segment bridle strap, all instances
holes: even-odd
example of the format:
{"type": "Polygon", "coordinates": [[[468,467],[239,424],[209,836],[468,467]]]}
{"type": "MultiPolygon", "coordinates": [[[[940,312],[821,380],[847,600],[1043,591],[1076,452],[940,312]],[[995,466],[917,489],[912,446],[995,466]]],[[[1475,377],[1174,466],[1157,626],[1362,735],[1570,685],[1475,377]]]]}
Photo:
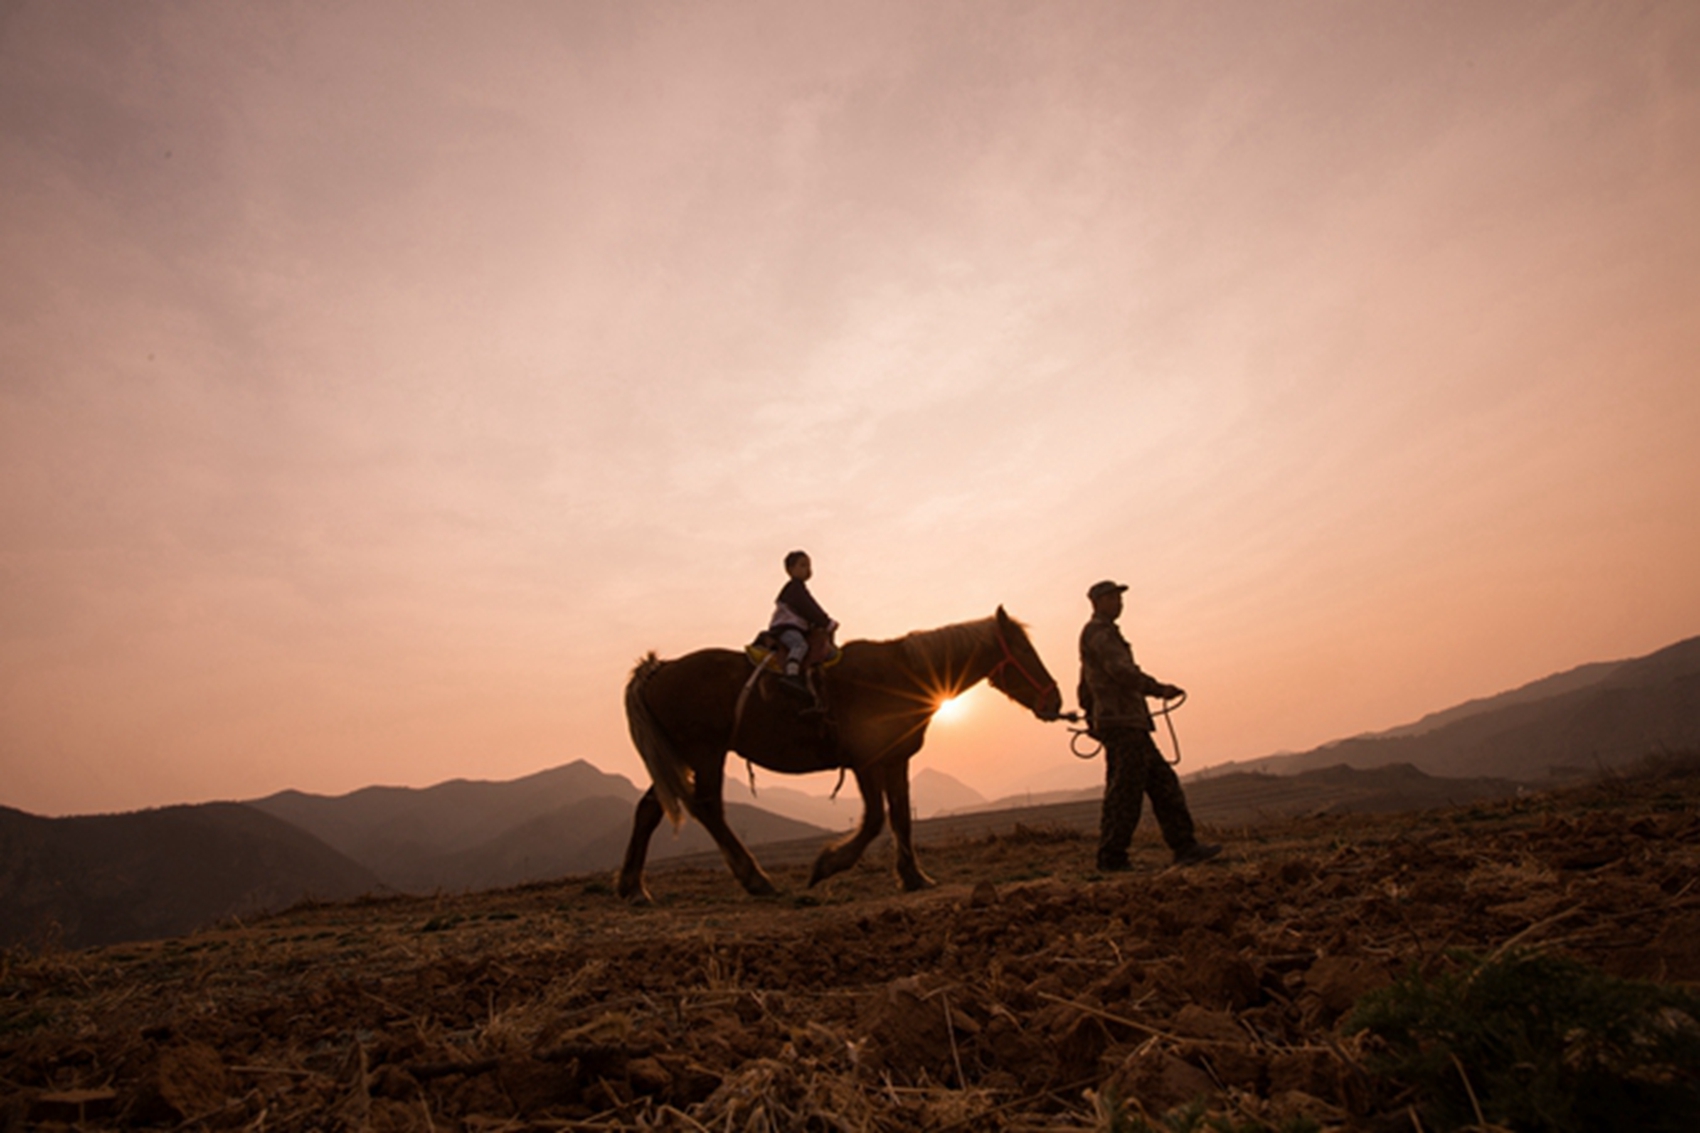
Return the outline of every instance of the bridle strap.
{"type": "Polygon", "coordinates": [[[1054,679],[1043,683],[1036,678],[1013,652],[1000,621],[997,626],[997,640],[1003,654],[1002,658],[992,669],[988,675],[989,681],[1006,667],[1012,667],[1024,677],[1036,693],[1036,699],[1044,696],[1051,691],[1057,690],[1058,686],[1054,679]]]}

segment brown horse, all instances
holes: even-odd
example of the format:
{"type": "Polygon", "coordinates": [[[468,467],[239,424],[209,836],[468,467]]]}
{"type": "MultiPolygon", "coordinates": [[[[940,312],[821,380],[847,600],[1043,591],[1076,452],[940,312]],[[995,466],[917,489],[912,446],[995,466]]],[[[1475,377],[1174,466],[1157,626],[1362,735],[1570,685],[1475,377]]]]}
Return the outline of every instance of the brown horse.
{"type": "Polygon", "coordinates": [[[685,809],[713,835],[734,875],[751,895],[771,895],[777,889],[725,821],[722,796],[725,760],[729,750],[764,768],[790,774],[845,767],[855,776],[865,807],[858,830],[823,849],[813,865],[810,886],[853,865],[881,830],[888,806],[897,851],[896,870],[905,891],[934,884],[917,865],[911,834],[908,763],[922,745],[928,723],[939,704],[984,679],[1043,719],[1058,718],[1062,695],[1021,626],[1000,607],[992,617],[882,641],[847,642],[839,662],[818,672],[829,716],[804,714],[802,701],[776,685],[773,674],[763,673],[746,699],[740,696],[751,677],[751,663],[741,650],[705,649],[665,663],[651,653],[636,667],[625,691],[629,731],[654,783],[637,803],[632,835],[616,887],[621,897],[649,900],[642,876],[649,843],[664,815],[678,825],[685,809]]]}

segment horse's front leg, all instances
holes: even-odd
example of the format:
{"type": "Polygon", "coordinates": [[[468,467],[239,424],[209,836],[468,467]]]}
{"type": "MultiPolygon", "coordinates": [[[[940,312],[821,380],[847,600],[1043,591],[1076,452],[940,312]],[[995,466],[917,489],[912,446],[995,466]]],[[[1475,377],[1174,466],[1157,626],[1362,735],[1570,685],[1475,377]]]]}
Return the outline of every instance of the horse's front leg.
{"type": "Polygon", "coordinates": [[[850,868],[861,858],[867,846],[882,831],[884,820],[883,794],[879,774],[859,768],[854,771],[864,802],[864,814],[859,828],[847,837],[826,846],[816,858],[809,881],[811,887],[826,878],[850,868]]]}
{"type": "Polygon", "coordinates": [[[689,806],[692,813],[716,841],[730,869],[749,894],[757,896],[772,896],[779,891],[724,819],[723,788],[725,752],[716,758],[694,765],[695,783],[689,806]]]}
{"type": "Polygon", "coordinates": [[[883,784],[889,807],[893,838],[896,850],[896,870],[904,890],[911,892],[932,887],[937,883],[919,868],[913,844],[908,759],[892,760],[883,768],[883,784]]]}
{"type": "Polygon", "coordinates": [[[649,843],[665,814],[652,785],[639,800],[635,810],[633,829],[623,863],[616,880],[616,892],[619,897],[646,904],[652,903],[652,898],[644,882],[644,869],[649,843]]]}

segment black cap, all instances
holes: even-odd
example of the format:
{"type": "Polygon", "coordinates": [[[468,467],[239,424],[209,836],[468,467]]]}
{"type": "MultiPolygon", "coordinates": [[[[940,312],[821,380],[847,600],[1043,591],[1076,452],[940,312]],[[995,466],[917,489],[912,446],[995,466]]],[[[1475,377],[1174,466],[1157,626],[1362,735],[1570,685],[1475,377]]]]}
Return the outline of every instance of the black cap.
{"type": "Polygon", "coordinates": [[[1092,585],[1087,592],[1087,596],[1094,601],[1103,596],[1113,593],[1125,592],[1130,587],[1108,580],[1103,580],[1092,585]]]}

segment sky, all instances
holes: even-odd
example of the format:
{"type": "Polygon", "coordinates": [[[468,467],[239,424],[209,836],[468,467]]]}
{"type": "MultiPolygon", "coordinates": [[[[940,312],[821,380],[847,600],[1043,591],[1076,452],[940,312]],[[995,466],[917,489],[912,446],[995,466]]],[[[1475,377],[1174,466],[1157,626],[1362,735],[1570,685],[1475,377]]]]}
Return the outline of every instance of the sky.
{"type": "MultiPolygon", "coordinates": [[[[767,621],[789,549],[812,553],[815,595],[853,640],[1011,612],[1069,694],[1092,581],[1129,583],[1123,626],[1143,667],[1190,692],[1176,718],[1185,772],[1386,728],[1583,663],[1641,655],[1700,632],[1700,9],[1689,2],[934,2],[91,4],[0,0],[0,803],[47,816],[461,778],[506,780],[576,759],[646,782],[625,731],[621,690],[639,657],[745,643],[767,621]]],[[[1102,766],[1071,757],[1066,733],[982,687],[916,759],[991,796],[1097,782],[1102,766]]]]}

